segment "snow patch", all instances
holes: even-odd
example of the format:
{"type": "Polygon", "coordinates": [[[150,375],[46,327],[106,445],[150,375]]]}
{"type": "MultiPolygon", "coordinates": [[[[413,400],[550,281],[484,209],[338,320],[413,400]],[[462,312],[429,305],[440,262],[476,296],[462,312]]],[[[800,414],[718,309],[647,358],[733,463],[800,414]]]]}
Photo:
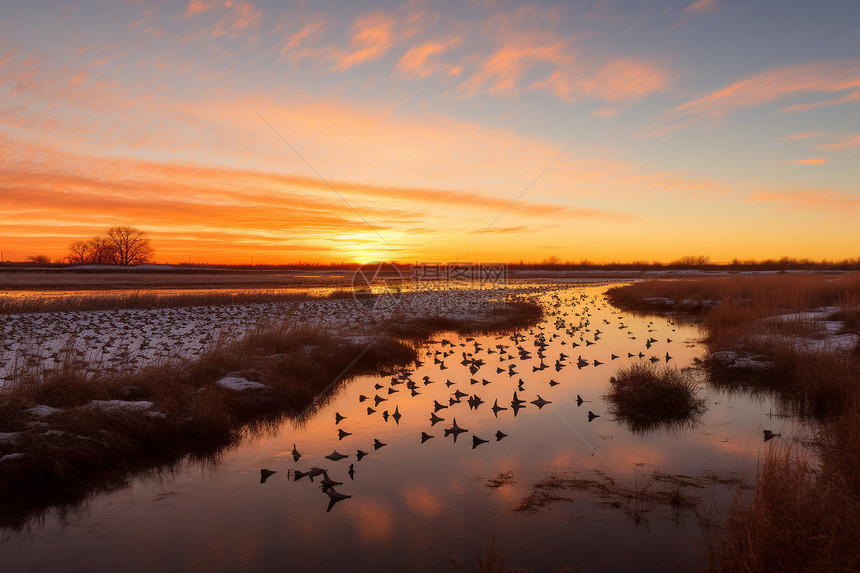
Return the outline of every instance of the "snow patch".
{"type": "Polygon", "coordinates": [[[111,400],[93,400],[88,405],[89,407],[107,410],[115,410],[138,411],[146,410],[153,406],[153,403],[149,401],[133,401],[111,400]]]}
{"type": "Polygon", "coordinates": [[[40,417],[45,417],[58,412],[64,411],[61,409],[50,407],[46,405],[37,405],[37,406],[30,408],[26,411],[31,414],[40,417]]]}
{"type": "Polygon", "coordinates": [[[225,388],[237,391],[242,391],[252,389],[267,388],[264,384],[257,382],[250,381],[244,378],[236,377],[224,377],[215,383],[225,388]]]}

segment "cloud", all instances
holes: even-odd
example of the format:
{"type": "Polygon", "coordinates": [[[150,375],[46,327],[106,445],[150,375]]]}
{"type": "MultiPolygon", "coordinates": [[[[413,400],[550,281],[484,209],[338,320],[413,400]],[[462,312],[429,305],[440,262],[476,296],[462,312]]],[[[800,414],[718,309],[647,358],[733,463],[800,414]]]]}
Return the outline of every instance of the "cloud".
{"type": "Polygon", "coordinates": [[[811,131],[794,134],[781,138],[783,141],[790,141],[808,139],[830,140],[830,143],[821,143],[814,145],[814,149],[827,150],[839,150],[860,147],[860,133],[836,134],[828,132],[818,131],[811,131]]]}
{"type": "MultiPolygon", "coordinates": [[[[715,123],[732,113],[746,109],[758,107],[789,96],[825,92],[832,93],[842,91],[860,86],[860,60],[822,62],[781,67],[733,83],[699,98],[678,106],[658,119],[645,136],[659,136],[668,134],[705,120],[715,123]]],[[[853,101],[853,94],[839,100],[853,101]]],[[[834,105],[833,100],[821,104],[834,105]]]]}
{"type": "Polygon", "coordinates": [[[852,194],[842,193],[827,189],[819,190],[781,191],[753,193],[747,199],[753,202],[774,203],[793,210],[806,211],[816,211],[844,215],[851,214],[856,211],[860,210],[860,197],[852,194]]]}
{"type": "Polygon", "coordinates": [[[281,54],[296,63],[306,58],[314,61],[319,59],[330,52],[329,48],[310,45],[317,41],[326,28],[327,24],[326,20],[321,16],[316,16],[305,19],[305,23],[299,31],[289,36],[281,50],[281,54]]]}
{"type": "Polygon", "coordinates": [[[203,0],[191,0],[186,10],[185,17],[190,17],[211,10],[216,3],[216,0],[209,1],[203,0]]]}
{"type": "MultiPolygon", "coordinates": [[[[586,74],[564,73],[558,69],[546,82],[535,84],[536,88],[547,88],[556,96],[567,101],[577,101],[587,96],[613,103],[634,101],[655,93],[665,91],[671,84],[671,75],[664,69],[648,62],[630,59],[613,61],[586,74]]],[[[613,115],[620,110],[615,109],[613,115]]]]}
{"type": "Polygon", "coordinates": [[[811,159],[807,159],[795,160],[787,161],[786,163],[794,164],[799,165],[816,165],[825,164],[828,162],[827,159],[819,158],[815,158],[811,159]]]}
{"type": "Polygon", "coordinates": [[[337,61],[334,67],[335,70],[343,71],[362,63],[380,57],[392,47],[394,41],[393,36],[394,18],[384,13],[375,13],[358,18],[352,26],[352,35],[349,49],[342,53],[334,56],[337,61]]]}
{"type": "Polygon", "coordinates": [[[395,67],[395,73],[401,76],[416,79],[424,78],[441,71],[450,75],[457,75],[452,73],[456,67],[439,61],[436,57],[444,53],[454,46],[460,43],[457,38],[448,42],[439,42],[433,41],[414,46],[407,51],[395,67]]]}
{"type": "Polygon", "coordinates": [[[815,148],[825,150],[839,150],[857,147],[860,147],[860,133],[849,133],[851,134],[834,135],[833,137],[837,139],[836,142],[816,145],[815,148]]]}
{"type": "Polygon", "coordinates": [[[682,13],[689,13],[702,14],[715,12],[719,10],[717,0],[697,0],[697,1],[685,7],[682,11],[682,13]]]}
{"type": "Polygon", "coordinates": [[[823,107],[830,107],[847,103],[860,102],[860,89],[854,92],[841,97],[824,100],[818,102],[803,104],[796,104],[783,109],[782,112],[787,113],[795,113],[807,111],[823,107]]]}

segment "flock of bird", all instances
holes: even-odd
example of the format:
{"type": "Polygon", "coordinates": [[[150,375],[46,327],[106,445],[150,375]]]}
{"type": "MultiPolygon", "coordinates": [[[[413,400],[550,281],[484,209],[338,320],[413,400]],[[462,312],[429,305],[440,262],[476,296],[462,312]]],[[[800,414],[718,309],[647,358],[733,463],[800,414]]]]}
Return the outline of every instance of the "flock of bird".
{"type": "MultiPolygon", "coordinates": [[[[334,431],[339,442],[353,435],[348,429],[351,417],[367,415],[398,426],[403,416],[400,410],[404,400],[414,400],[426,407],[427,425],[415,439],[421,445],[432,439],[450,438],[454,444],[463,433],[471,433],[457,421],[457,411],[472,413],[482,408],[496,421],[502,416],[516,417],[523,408],[538,410],[553,408],[554,402],[535,388],[537,373],[547,370],[557,373],[548,382],[547,392],[558,386],[575,382],[576,376],[568,371],[596,367],[622,358],[622,352],[592,351],[602,340],[618,338],[608,335],[610,328],[615,328],[641,348],[640,352],[628,352],[623,356],[629,361],[667,362],[673,359],[669,352],[651,353],[653,347],[674,342],[670,337],[658,341],[653,335],[660,330],[675,330],[671,319],[659,328],[653,321],[647,322],[647,336],[635,333],[623,314],[610,306],[602,295],[585,292],[581,289],[559,289],[548,292],[542,299],[545,309],[545,321],[531,329],[513,334],[481,337],[454,337],[428,342],[423,348],[420,360],[411,368],[405,368],[366,382],[367,386],[357,398],[360,405],[350,406],[349,416],[334,411],[334,431]],[[498,397],[508,391],[511,399],[498,397]]],[[[328,512],[337,501],[351,497],[337,491],[336,486],[344,485],[329,478],[328,469],[314,466],[304,470],[291,470],[287,473],[296,481],[322,476],[321,489],[329,498],[328,512]]],[[[369,453],[361,449],[345,454],[335,450],[324,458],[332,462],[349,461],[348,476],[353,481],[356,472],[355,465],[369,453]]],[[[472,431],[471,449],[490,443],[499,443],[509,435],[499,429],[494,434],[472,431]]],[[[377,438],[367,441],[369,449],[378,450],[388,445],[377,438]]],[[[584,419],[590,423],[602,415],[583,407],[584,419]]],[[[569,393],[578,408],[589,401],[578,394],[569,393]]],[[[260,481],[265,481],[273,470],[262,469],[260,481]]],[[[293,458],[297,463],[301,456],[294,445],[293,458]]]]}
{"type": "MultiPolygon", "coordinates": [[[[366,309],[350,298],[310,298],[302,301],[275,302],[169,308],[103,310],[99,311],[60,311],[4,315],[0,325],[0,387],[27,369],[51,369],[69,362],[90,372],[132,370],[174,358],[197,358],[220,339],[237,339],[258,326],[282,319],[297,324],[320,327],[332,333],[365,334],[371,326],[366,309]]],[[[400,312],[413,316],[444,316],[447,309],[438,307],[436,297],[431,293],[416,292],[398,299],[396,308],[373,310],[373,322],[385,321],[400,312]]],[[[481,301],[499,294],[493,291],[460,290],[453,293],[457,300],[450,310],[453,315],[476,306],[481,301]]],[[[513,293],[534,290],[529,287],[509,289],[513,293]]]]}

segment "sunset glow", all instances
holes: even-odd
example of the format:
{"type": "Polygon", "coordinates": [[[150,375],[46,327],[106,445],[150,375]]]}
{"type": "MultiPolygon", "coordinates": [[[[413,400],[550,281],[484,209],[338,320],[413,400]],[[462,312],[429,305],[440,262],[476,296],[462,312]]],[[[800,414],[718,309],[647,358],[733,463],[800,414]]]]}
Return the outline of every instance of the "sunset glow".
{"type": "Polygon", "coordinates": [[[669,261],[685,255],[709,255],[715,261],[786,256],[835,259],[859,256],[860,166],[860,9],[854,0],[828,2],[826,9],[809,2],[658,1],[652,2],[600,1],[526,4],[502,1],[337,3],[222,0],[107,2],[6,2],[0,9],[0,245],[5,260],[19,261],[36,254],[62,258],[72,242],[90,238],[115,225],[132,225],[149,233],[156,262],[241,263],[416,261],[539,261],[554,255],[564,261],[669,261]]]}

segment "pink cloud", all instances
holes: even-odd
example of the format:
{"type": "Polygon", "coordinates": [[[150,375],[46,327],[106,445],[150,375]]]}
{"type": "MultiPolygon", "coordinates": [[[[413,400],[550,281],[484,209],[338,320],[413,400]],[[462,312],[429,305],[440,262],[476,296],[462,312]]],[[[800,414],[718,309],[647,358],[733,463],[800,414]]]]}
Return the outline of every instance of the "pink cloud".
{"type": "Polygon", "coordinates": [[[814,146],[818,149],[829,150],[837,150],[860,147],[860,133],[852,133],[848,134],[838,135],[833,136],[838,140],[832,143],[822,144],[814,146]]]}
{"type": "Polygon", "coordinates": [[[819,158],[814,158],[810,159],[806,159],[787,161],[786,163],[794,164],[799,165],[819,165],[828,163],[827,159],[819,158]]]}
{"type": "Polygon", "coordinates": [[[376,13],[359,18],[353,25],[351,42],[349,48],[346,52],[336,56],[337,62],[333,68],[342,71],[364,62],[378,58],[390,49],[393,44],[393,29],[395,21],[391,16],[381,13],[376,13]]]}
{"type": "Polygon", "coordinates": [[[190,17],[202,13],[206,12],[212,9],[216,3],[216,0],[207,1],[205,0],[191,0],[186,10],[185,17],[190,17]]]}
{"type": "Polygon", "coordinates": [[[810,210],[828,212],[838,214],[845,214],[860,209],[860,197],[851,194],[841,193],[826,189],[819,190],[783,191],[753,193],[748,197],[748,201],[779,204],[791,209],[806,211],[810,210]]]}
{"type": "Polygon", "coordinates": [[[717,0],[697,0],[697,1],[689,5],[682,10],[683,13],[692,13],[703,14],[716,12],[719,8],[717,4],[717,0]]]}
{"type": "Polygon", "coordinates": [[[435,57],[444,53],[453,46],[459,44],[459,40],[455,39],[448,42],[428,42],[414,46],[401,58],[395,68],[395,72],[403,77],[418,78],[424,78],[438,72],[442,72],[452,75],[457,75],[450,73],[454,70],[453,66],[443,64],[435,57]]]}
{"type": "MultiPolygon", "coordinates": [[[[818,92],[837,92],[860,86],[860,61],[841,61],[787,66],[770,70],[731,84],[705,96],[678,106],[662,116],[646,135],[651,136],[665,135],[703,120],[717,121],[736,111],[757,107],[788,96],[818,92]]],[[[854,93],[838,102],[831,101],[825,105],[834,105],[854,100],[854,93]]]]}

